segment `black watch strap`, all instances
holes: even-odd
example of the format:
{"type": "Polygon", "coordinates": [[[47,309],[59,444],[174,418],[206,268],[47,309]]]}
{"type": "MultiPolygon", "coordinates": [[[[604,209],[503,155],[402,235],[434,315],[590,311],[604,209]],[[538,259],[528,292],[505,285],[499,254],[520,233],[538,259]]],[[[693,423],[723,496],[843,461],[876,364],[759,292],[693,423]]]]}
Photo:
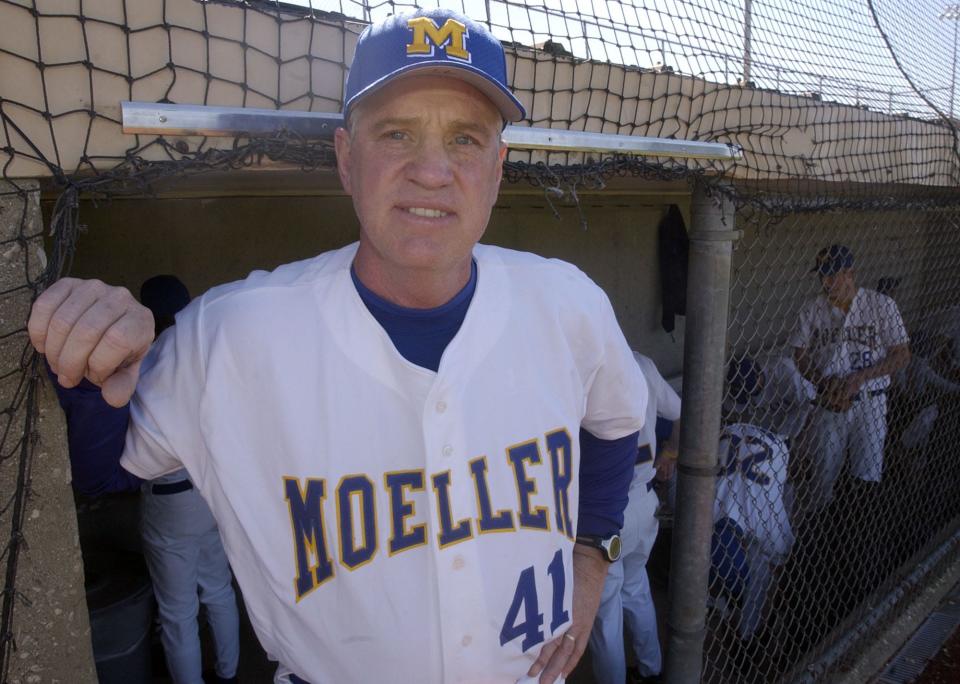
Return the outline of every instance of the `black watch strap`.
{"type": "Polygon", "coordinates": [[[575,542],[598,549],[602,552],[604,559],[611,563],[619,560],[621,553],[621,541],[618,534],[613,534],[607,537],[595,535],[578,535],[575,542]]]}

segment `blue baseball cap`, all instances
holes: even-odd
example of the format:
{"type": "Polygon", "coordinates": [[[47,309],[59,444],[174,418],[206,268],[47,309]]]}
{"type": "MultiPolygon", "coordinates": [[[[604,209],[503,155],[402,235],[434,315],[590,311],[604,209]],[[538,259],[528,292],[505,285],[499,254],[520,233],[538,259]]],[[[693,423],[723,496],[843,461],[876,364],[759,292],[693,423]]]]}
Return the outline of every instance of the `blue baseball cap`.
{"type": "Polygon", "coordinates": [[[141,285],[140,294],[141,303],[152,311],[155,317],[164,316],[173,316],[187,305],[191,299],[187,288],[177,276],[163,274],[151,277],[141,285]]]}
{"type": "Polygon", "coordinates": [[[819,251],[816,258],[816,263],[814,267],[810,272],[817,272],[821,275],[833,275],[843,270],[851,268],[854,262],[854,258],[852,253],[849,248],[843,245],[836,244],[824,248],[819,251]]]}
{"type": "Polygon", "coordinates": [[[731,359],[728,366],[727,377],[730,396],[736,401],[745,401],[747,396],[755,396],[763,389],[763,371],[757,362],[749,356],[731,359]]]}
{"type": "Polygon", "coordinates": [[[354,59],[346,82],[344,118],[348,117],[351,109],[363,98],[395,80],[413,74],[439,74],[463,80],[478,89],[490,99],[507,122],[519,121],[525,117],[525,109],[507,86],[505,54],[501,44],[483,25],[447,9],[419,10],[413,14],[394,16],[366,28],[358,39],[354,59]]]}

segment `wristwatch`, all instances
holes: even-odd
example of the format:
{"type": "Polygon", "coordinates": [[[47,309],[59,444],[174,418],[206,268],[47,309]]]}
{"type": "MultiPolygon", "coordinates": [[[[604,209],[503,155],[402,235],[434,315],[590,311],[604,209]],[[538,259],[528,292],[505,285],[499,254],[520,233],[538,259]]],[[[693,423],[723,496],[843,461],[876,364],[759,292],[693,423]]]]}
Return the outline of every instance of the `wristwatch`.
{"type": "Polygon", "coordinates": [[[602,552],[604,559],[611,563],[619,560],[622,550],[621,538],[618,534],[614,534],[604,537],[596,535],[578,535],[575,542],[599,549],[602,552]]]}

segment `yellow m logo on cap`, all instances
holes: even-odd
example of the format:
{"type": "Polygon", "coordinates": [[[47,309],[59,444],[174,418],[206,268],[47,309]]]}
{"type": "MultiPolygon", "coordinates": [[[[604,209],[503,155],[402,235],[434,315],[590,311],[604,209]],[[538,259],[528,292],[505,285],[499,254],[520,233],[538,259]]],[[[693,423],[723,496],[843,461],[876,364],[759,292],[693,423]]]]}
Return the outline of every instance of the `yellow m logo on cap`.
{"type": "Polygon", "coordinates": [[[447,19],[442,27],[437,27],[429,17],[418,17],[408,20],[408,25],[413,31],[413,37],[406,50],[408,55],[432,55],[435,48],[444,49],[448,57],[470,61],[470,54],[466,48],[467,27],[462,23],[451,18],[447,19]]]}

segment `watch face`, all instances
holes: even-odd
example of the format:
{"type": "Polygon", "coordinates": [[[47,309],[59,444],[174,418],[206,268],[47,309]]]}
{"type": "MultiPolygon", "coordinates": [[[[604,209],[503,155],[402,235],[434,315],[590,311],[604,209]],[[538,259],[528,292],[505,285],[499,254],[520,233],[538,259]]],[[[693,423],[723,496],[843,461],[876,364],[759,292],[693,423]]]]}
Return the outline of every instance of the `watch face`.
{"type": "Polygon", "coordinates": [[[622,543],[619,535],[615,535],[610,538],[607,551],[610,562],[616,561],[619,559],[622,551],[622,543]]]}

